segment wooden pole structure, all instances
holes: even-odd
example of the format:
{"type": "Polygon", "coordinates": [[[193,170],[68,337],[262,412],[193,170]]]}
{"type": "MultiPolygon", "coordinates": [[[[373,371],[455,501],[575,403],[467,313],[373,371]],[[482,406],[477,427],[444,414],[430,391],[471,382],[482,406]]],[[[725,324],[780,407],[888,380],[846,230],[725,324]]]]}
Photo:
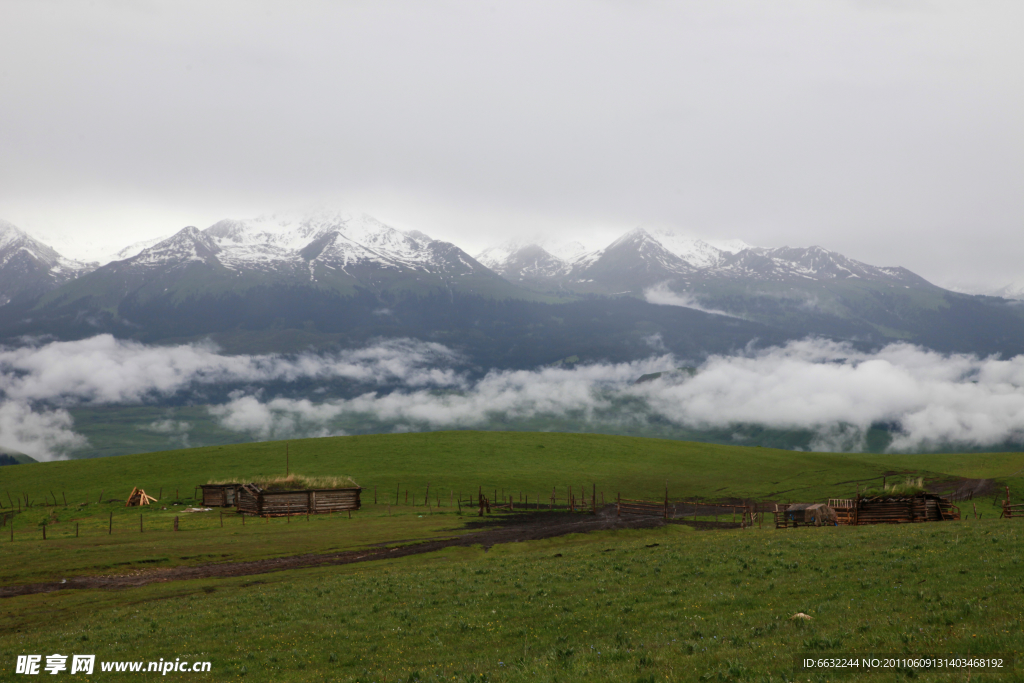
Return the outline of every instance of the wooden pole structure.
{"type": "Polygon", "coordinates": [[[622,515],[621,514],[621,493],[617,493],[617,504],[616,502],[617,517],[622,515]]]}
{"type": "Polygon", "coordinates": [[[79,525],[77,522],[75,527],[76,531],[76,538],[80,537],[79,536],[79,525]]]}
{"type": "Polygon", "coordinates": [[[290,460],[289,449],[289,445],[286,441],[286,478],[290,473],[290,460]]]}
{"type": "Polygon", "coordinates": [[[179,517],[175,516],[174,520],[173,529],[175,532],[179,531],[179,517]]]}
{"type": "Polygon", "coordinates": [[[397,486],[396,491],[396,499],[395,503],[396,507],[399,503],[400,485],[400,482],[397,486]]]}
{"type": "Polygon", "coordinates": [[[42,537],[45,542],[46,539],[46,529],[47,525],[45,522],[42,526],[42,537]]]}
{"type": "Polygon", "coordinates": [[[428,507],[429,509],[429,488],[430,486],[428,482],[426,485],[425,501],[424,505],[428,507]]]}
{"type": "Polygon", "coordinates": [[[66,498],[66,493],[62,491],[62,496],[64,500],[64,507],[67,508],[68,506],[66,498]]]}
{"type": "Polygon", "coordinates": [[[108,528],[108,535],[112,534],[112,512],[111,512],[109,517],[108,528]]]}
{"type": "Polygon", "coordinates": [[[143,533],[143,516],[144,515],[140,514],[140,533],[143,533]]]}
{"type": "Polygon", "coordinates": [[[101,492],[99,496],[98,503],[102,503],[103,492],[101,489],[101,492]]]}

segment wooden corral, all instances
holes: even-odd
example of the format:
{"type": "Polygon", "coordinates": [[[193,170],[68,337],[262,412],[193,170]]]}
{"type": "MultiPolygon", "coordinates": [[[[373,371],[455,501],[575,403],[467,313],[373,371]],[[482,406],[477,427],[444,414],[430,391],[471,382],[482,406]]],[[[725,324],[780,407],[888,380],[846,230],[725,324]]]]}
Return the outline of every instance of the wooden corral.
{"type": "Polygon", "coordinates": [[[888,494],[870,497],[858,497],[851,511],[852,519],[849,524],[858,525],[888,523],[910,523],[961,520],[960,509],[941,496],[928,493],[919,493],[912,495],[894,495],[888,494]]]}
{"type": "Polygon", "coordinates": [[[229,483],[227,484],[215,484],[201,485],[202,493],[202,504],[206,507],[235,507],[237,491],[242,485],[237,483],[229,483]]]}
{"type": "Polygon", "coordinates": [[[360,509],[360,487],[334,489],[273,491],[265,490],[254,484],[245,484],[238,489],[236,497],[236,505],[239,511],[245,514],[263,516],[283,516],[303,514],[318,514],[360,509]]]}
{"type": "Polygon", "coordinates": [[[856,499],[829,499],[828,506],[832,508],[836,515],[836,522],[840,525],[854,525],[854,510],[856,506],[856,499]]]}

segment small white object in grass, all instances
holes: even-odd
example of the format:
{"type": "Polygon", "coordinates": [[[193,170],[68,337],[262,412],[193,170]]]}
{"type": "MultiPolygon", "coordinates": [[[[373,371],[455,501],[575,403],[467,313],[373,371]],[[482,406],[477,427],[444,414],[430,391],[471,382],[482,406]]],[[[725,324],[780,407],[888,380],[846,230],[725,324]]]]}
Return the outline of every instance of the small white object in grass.
{"type": "Polygon", "coordinates": [[[814,618],[804,613],[800,612],[801,613],[797,613],[791,617],[791,621],[793,619],[797,619],[810,620],[814,618]]]}

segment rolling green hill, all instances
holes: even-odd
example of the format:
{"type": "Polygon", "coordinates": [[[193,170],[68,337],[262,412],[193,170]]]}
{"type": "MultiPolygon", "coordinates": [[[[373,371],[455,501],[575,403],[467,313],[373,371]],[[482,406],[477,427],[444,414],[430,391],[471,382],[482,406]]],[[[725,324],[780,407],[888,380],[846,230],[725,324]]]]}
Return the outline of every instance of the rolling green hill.
{"type": "Polygon", "coordinates": [[[354,436],[242,444],[6,467],[0,470],[0,496],[26,494],[33,501],[66,495],[69,502],[95,501],[103,490],[108,497],[124,498],[135,485],[155,495],[160,491],[190,494],[195,486],[212,480],[245,479],[284,472],[287,449],[291,471],[311,476],[341,474],[352,476],[371,492],[375,486],[382,501],[400,487],[421,493],[428,484],[436,491],[474,492],[480,487],[548,496],[554,487],[564,494],[565,487],[595,486],[609,499],[619,493],[631,497],[663,498],[667,484],[671,498],[698,497],[708,499],[731,497],[784,501],[806,501],[855,495],[858,484],[875,483],[882,475],[904,473],[949,480],[959,477],[999,479],[1024,487],[1024,453],[882,455],[815,453],[607,435],[548,433],[452,431],[442,432],[354,436]]]}

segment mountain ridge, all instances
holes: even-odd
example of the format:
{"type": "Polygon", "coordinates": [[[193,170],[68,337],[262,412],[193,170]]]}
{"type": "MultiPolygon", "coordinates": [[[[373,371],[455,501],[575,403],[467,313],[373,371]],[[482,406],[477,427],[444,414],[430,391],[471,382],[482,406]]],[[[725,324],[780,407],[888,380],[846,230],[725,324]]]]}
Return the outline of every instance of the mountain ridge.
{"type": "Polygon", "coordinates": [[[209,335],[252,342],[263,349],[269,338],[325,344],[400,334],[452,341],[489,350],[490,357],[517,357],[514,347],[534,349],[540,360],[549,351],[537,339],[572,338],[571,331],[557,330],[559,320],[572,319],[582,335],[595,328],[620,340],[620,349],[639,354],[649,338],[670,333],[664,345],[692,350],[705,343],[709,352],[742,346],[755,338],[780,340],[815,335],[873,345],[905,340],[946,352],[1024,353],[1024,308],[1006,300],[958,294],[936,286],[905,268],[871,266],[822,247],[754,247],[737,240],[714,243],[641,227],[628,231],[603,249],[587,251],[580,245],[511,240],[472,257],[456,245],[413,230],[398,230],[362,213],[320,212],[302,215],[271,215],[245,220],[223,219],[204,229],[189,226],[132,254],[101,266],[71,261],[9,224],[0,234],[0,282],[6,305],[0,305],[0,340],[43,335],[73,339],[102,332],[150,341],[196,339],[209,335]],[[620,334],[579,317],[579,311],[617,310],[611,298],[627,297],[643,310],[620,334]],[[685,319],[701,328],[690,333],[679,324],[683,310],[701,312],[685,319]],[[455,309],[461,305],[480,313],[476,320],[455,309]],[[504,306],[511,301],[533,302],[539,306],[504,306]]]}

